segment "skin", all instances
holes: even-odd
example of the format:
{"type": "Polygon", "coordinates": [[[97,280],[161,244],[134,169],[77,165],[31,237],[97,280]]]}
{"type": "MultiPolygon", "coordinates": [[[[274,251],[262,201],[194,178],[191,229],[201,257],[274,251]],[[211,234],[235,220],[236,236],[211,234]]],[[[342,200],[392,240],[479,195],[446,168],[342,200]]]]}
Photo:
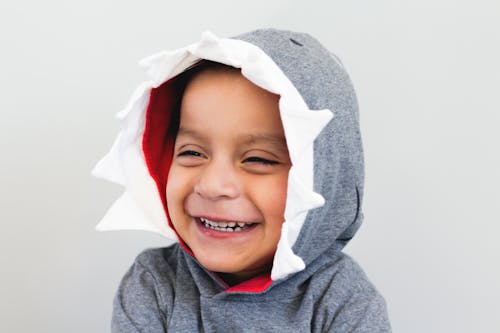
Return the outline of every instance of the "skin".
{"type": "Polygon", "coordinates": [[[279,96],[258,87],[242,76],[239,70],[230,68],[204,69],[188,83],[182,100],[179,131],[176,139],[172,164],[169,173],[166,191],[168,211],[175,229],[192,251],[199,262],[210,271],[217,272],[230,285],[246,280],[264,271],[269,271],[281,232],[286,199],[288,173],[291,166],[278,106],[279,96]],[[245,230],[230,233],[210,230],[200,223],[200,217],[216,221],[250,222],[255,224],[245,230]]]}

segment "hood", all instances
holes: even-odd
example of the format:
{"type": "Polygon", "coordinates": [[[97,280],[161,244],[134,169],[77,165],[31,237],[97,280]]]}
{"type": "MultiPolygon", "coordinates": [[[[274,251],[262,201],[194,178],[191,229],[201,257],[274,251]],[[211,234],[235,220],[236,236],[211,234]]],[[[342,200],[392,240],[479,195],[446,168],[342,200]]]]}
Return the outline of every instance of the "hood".
{"type": "Polygon", "coordinates": [[[182,88],[175,77],[201,60],[206,59],[239,68],[246,78],[258,86],[280,96],[279,108],[292,165],[289,172],[285,218],[271,273],[271,280],[276,281],[302,270],[324,252],[334,247],[340,251],[356,232],[362,220],[361,205],[364,181],[362,144],[359,131],[357,101],[349,78],[339,60],[312,37],[306,34],[264,28],[232,38],[220,38],[209,32],[202,33],[201,41],[176,50],[161,52],[142,60],[140,64],[152,79],[141,84],[133,94],[126,108],[117,115],[121,122],[122,129],[110,150],[94,168],[93,175],[125,186],[125,192],[111,207],[96,228],[100,231],[113,230],[144,230],[159,233],[173,243],[180,241],[168,218],[164,192],[175,136],[168,130],[176,120],[172,117],[179,106],[182,88]]]}

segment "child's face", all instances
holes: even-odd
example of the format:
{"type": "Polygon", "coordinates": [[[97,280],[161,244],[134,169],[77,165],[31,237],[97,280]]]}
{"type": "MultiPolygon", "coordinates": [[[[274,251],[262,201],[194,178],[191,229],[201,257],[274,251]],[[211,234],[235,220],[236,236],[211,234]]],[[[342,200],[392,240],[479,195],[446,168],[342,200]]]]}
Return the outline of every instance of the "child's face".
{"type": "Polygon", "coordinates": [[[202,72],[189,83],[185,91],[182,102],[179,131],[176,140],[173,159],[168,178],[166,192],[169,214],[176,230],[202,265],[211,271],[229,273],[235,278],[243,280],[261,271],[269,269],[280,237],[286,198],[288,173],[291,165],[278,108],[279,97],[256,86],[245,78],[237,70],[209,69],[202,72]]]}

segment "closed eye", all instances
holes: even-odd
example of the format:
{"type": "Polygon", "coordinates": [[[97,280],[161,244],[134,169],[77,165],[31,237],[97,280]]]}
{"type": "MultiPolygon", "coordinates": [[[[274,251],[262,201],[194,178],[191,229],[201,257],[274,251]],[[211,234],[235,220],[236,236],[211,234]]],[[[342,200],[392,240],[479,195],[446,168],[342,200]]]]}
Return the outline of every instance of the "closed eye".
{"type": "Polygon", "coordinates": [[[247,163],[257,163],[265,165],[275,165],[279,164],[279,162],[272,160],[266,159],[259,157],[248,157],[242,162],[247,163]]]}
{"type": "Polygon", "coordinates": [[[203,154],[199,152],[192,150],[186,150],[181,152],[177,155],[178,157],[183,156],[203,157],[203,154]]]}
{"type": "Polygon", "coordinates": [[[195,167],[203,164],[206,160],[206,155],[199,151],[190,149],[184,149],[186,150],[181,150],[176,156],[176,164],[177,162],[180,166],[189,167],[195,167]]]}

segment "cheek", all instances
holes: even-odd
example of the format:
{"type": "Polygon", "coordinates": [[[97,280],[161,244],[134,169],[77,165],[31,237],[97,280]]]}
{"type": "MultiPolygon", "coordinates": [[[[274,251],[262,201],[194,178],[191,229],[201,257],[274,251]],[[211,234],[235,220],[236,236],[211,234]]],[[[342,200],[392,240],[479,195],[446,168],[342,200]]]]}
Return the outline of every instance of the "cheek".
{"type": "Polygon", "coordinates": [[[280,226],[284,219],[284,212],[287,194],[287,184],[288,174],[285,175],[279,175],[279,176],[260,179],[258,181],[254,180],[250,182],[250,194],[253,198],[255,203],[268,222],[276,223],[280,226]]]}
{"type": "Polygon", "coordinates": [[[169,210],[171,210],[170,204],[175,201],[175,199],[176,187],[179,185],[176,183],[176,179],[174,173],[172,172],[172,168],[171,168],[169,173],[165,191],[166,199],[169,210]]]}
{"type": "Polygon", "coordinates": [[[179,168],[172,165],[169,172],[168,179],[165,191],[167,206],[170,216],[175,220],[174,216],[179,213],[182,208],[183,201],[190,191],[189,176],[179,168]]]}

